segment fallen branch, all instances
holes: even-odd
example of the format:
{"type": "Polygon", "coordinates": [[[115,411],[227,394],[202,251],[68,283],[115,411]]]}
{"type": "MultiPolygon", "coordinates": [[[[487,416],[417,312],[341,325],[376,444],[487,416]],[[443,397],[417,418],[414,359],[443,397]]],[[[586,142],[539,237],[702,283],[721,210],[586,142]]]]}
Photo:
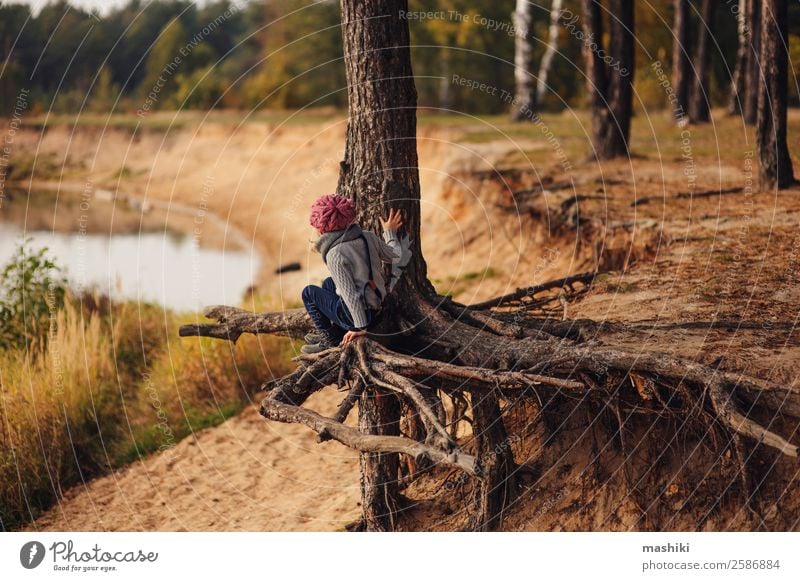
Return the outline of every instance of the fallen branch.
{"type": "Polygon", "coordinates": [[[235,343],[243,333],[257,334],[272,334],[299,337],[313,329],[313,325],[304,308],[294,309],[281,312],[256,313],[239,308],[224,306],[212,306],[204,310],[204,317],[217,320],[217,324],[189,324],[180,326],[179,333],[180,337],[198,336],[229,340],[235,343]]]}

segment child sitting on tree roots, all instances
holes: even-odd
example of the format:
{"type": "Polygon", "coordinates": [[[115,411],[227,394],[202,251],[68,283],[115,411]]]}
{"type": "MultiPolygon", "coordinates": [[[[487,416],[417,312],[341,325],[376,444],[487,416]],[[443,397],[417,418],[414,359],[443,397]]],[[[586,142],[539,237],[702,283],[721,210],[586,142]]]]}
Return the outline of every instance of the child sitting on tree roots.
{"type": "Polygon", "coordinates": [[[317,353],[340,344],[345,345],[366,334],[367,328],[380,310],[387,291],[382,272],[382,263],[392,263],[391,288],[410,258],[409,244],[400,242],[397,231],[404,225],[400,211],[390,210],[387,220],[381,220],[383,228],[383,240],[372,232],[364,230],[354,222],[356,215],[355,207],[350,199],[333,194],[320,196],[311,207],[310,223],[320,235],[314,245],[332,275],[325,279],[321,286],[309,285],[302,290],[302,301],[317,330],[305,336],[306,343],[300,351],[310,354],[317,353]]]}

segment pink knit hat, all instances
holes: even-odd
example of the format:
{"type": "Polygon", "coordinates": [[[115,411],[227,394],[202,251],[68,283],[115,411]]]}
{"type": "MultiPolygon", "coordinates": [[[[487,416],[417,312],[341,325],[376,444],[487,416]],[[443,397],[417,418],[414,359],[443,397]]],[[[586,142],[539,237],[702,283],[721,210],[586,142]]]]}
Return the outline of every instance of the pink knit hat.
{"type": "Polygon", "coordinates": [[[313,204],[311,208],[310,221],[311,226],[315,228],[323,234],[329,232],[343,229],[350,225],[354,220],[356,216],[355,208],[351,200],[345,197],[333,194],[326,194],[318,198],[313,204]]]}

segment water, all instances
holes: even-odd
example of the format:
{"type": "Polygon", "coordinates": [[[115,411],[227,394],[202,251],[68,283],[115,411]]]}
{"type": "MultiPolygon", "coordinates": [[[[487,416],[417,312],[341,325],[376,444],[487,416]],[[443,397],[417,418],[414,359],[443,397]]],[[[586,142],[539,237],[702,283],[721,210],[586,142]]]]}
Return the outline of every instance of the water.
{"type": "MultiPolygon", "coordinates": [[[[4,200],[0,213],[0,264],[7,264],[24,234],[32,239],[32,248],[48,247],[50,256],[64,269],[72,287],[78,290],[93,289],[114,299],[154,302],[176,310],[197,310],[211,304],[237,305],[257,275],[260,260],[252,249],[233,248],[229,239],[225,248],[208,247],[200,242],[215,226],[207,220],[191,235],[165,227],[166,212],[155,210],[142,214],[141,210],[130,207],[126,202],[101,200],[94,197],[82,200],[45,192],[34,192],[26,211],[27,191],[4,200]]],[[[221,241],[226,234],[218,232],[214,235],[221,241]]]]}

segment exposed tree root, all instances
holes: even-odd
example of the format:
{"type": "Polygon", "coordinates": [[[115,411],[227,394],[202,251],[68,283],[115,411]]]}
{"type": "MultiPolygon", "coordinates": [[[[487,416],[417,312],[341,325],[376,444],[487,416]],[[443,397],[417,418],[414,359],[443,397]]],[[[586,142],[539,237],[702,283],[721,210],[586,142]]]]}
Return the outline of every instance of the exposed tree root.
{"type": "Polygon", "coordinates": [[[322,441],[334,439],[352,448],[366,452],[393,453],[405,453],[415,458],[426,457],[436,462],[453,465],[472,475],[477,475],[479,471],[474,457],[457,450],[447,452],[436,447],[418,442],[408,438],[393,436],[384,436],[365,434],[358,430],[344,425],[332,419],[324,417],[309,409],[283,403],[268,397],[262,402],[261,413],[266,418],[286,423],[300,423],[317,432],[322,441]]]}
{"type": "MultiPolygon", "coordinates": [[[[624,351],[593,340],[603,327],[593,321],[557,321],[488,310],[516,304],[522,308],[537,293],[576,284],[590,284],[595,275],[586,273],[531,287],[468,307],[438,296],[407,305],[397,315],[408,323],[410,334],[392,338],[391,347],[371,339],[297,358],[299,366],[293,373],[264,385],[270,392],[262,402],[261,414],[272,420],[302,424],[317,432],[320,441],[333,439],[367,454],[410,457],[409,468],[436,465],[454,466],[476,480],[470,529],[498,528],[514,495],[517,468],[508,442],[510,437],[503,420],[500,402],[530,397],[542,410],[555,401],[589,401],[612,412],[621,449],[627,457],[632,445],[626,428],[632,415],[621,411],[635,409],[636,413],[681,417],[714,439],[719,432],[734,444],[744,488],[748,487],[742,438],[761,443],[791,457],[798,457],[798,446],[752,418],[753,403],[779,411],[800,409],[800,393],[793,386],[780,386],[659,353],[624,351]],[[311,394],[331,384],[348,391],[334,418],[326,418],[302,406],[311,394]],[[389,430],[361,416],[383,405],[397,406],[399,401],[408,412],[409,435],[400,435],[399,424],[389,430]],[[470,422],[475,451],[468,453],[457,438],[457,425],[470,422]],[[357,402],[360,408],[360,430],[343,424],[357,402]],[[442,405],[444,395],[452,404],[442,405]]],[[[205,312],[216,324],[182,326],[180,336],[205,336],[235,340],[243,333],[272,333],[297,336],[311,328],[304,311],[257,314],[227,307],[212,307],[205,312]]],[[[388,472],[381,477],[377,490],[390,514],[396,507],[397,482],[402,476],[398,464],[389,465],[388,472]]],[[[394,517],[365,516],[366,529],[394,528],[394,517]]],[[[632,494],[637,489],[625,466],[623,474],[632,494]]]]}
{"type": "Polygon", "coordinates": [[[501,306],[510,303],[515,303],[534,300],[535,295],[556,288],[568,288],[574,290],[574,285],[578,283],[585,285],[590,285],[597,275],[597,272],[586,272],[554,280],[538,285],[518,289],[514,292],[471,305],[469,309],[478,310],[483,310],[501,306]]]}

